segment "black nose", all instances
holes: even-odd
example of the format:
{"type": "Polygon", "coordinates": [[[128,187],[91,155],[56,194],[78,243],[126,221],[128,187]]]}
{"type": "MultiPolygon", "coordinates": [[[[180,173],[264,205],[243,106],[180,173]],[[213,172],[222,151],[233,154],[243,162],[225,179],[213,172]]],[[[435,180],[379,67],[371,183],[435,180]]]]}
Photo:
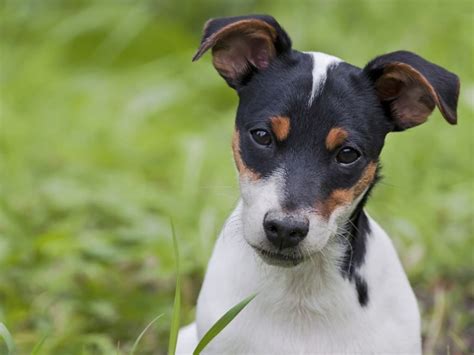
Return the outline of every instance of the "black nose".
{"type": "Polygon", "coordinates": [[[269,241],[280,250],[298,245],[307,235],[309,227],[309,222],[306,218],[302,218],[291,216],[278,216],[270,212],[266,214],[263,223],[264,230],[269,241]]]}

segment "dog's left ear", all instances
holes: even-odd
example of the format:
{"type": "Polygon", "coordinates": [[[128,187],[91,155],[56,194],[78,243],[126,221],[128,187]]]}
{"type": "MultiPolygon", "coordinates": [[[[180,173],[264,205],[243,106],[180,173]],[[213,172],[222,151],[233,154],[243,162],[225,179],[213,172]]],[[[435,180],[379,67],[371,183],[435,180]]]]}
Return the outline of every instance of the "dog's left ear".
{"type": "Polygon", "coordinates": [[[457,124],[457,105],[460,87],[459,78],[454,74],[428,61],[413,53],[405,51],[399,51],[380,56],[369,62],[363,70],[373,82],[378,96],[384,106],[388,108],[394,124],[394,131],[399,131],[416,126],[425,122],[436,106],[440,111],[445,119],[451,124],[457,124]]]}
{"type": "Polygon", "coordinates": [[[291,50],[291,41],[287,34],[273,17],[265,15],[252,15],[246,16],[229,17],[212,19],[205,24],[204,31],[200,46],[192,61],[198,60],[208,49],[212,48],[213,62],[215,68],[231,87],[237,88],[245,83],[255,71],[263,70],[267,68],[273,58],[291,50]]]}

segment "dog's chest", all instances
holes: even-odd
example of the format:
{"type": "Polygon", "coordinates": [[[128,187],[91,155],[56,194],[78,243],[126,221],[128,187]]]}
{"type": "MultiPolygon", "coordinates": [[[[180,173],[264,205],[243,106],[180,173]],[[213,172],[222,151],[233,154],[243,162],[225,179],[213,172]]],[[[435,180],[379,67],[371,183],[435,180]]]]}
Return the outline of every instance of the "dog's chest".
{"type": "Polygon", "coordinates": [[[389,351],[400,346],[400,334],[390,334],[390,318],[384,322],[375,322],[372,316],[363,313],[353,314],[347,318],[330,319],[322,315],[309,314],[303,309],[289,309],[284,312],[277,312],[269,313],[271,309],[258,309],[259,303],[241,313],[219,336],[214,339],[208,350],[211,353],[258,354],[302,354],[358,352],[363,353],[389,351]]]}

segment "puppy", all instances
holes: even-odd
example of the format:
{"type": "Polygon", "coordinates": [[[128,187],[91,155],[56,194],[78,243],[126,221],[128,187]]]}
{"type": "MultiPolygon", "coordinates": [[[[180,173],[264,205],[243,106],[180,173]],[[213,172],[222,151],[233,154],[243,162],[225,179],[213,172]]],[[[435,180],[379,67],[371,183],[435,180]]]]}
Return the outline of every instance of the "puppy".
{"type": "Polygon", "coordinates": [[[179,335],[178,353],[191,353],[200,338],[230,308],[249,295],[257,293],[257,297],[207,346],[205,354],[277,354],[392,353],[417,354],[421,352],[420,317],[415,297],[389,237],[363,209],[371,190],[379,178],[379,158],[387,133],[408,129],[424,123],[436,106],[449,124],[455,124],[460,83],[456,75],[410,52],[400,51],[378,56],[361,69],[328,54],[293,50],[290,38],[273,17],[260,15],[212,19],[206,23],[201,44],[193,60],[198,59],[211,48],[214,67],[239,97],[232,148],[240,180],[241,199],[226,223],[217,241],[198,300],[196,322],[182,329],[179,335]]]}

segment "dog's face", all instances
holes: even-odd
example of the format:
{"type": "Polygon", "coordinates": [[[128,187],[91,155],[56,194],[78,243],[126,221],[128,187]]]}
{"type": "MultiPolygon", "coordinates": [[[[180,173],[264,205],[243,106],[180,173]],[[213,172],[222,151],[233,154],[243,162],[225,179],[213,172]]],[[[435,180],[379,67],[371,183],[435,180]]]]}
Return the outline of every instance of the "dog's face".
{"type": "Polygon", "coordinates": [[[210,20],[207,24],[202,42],[195,59],[199,58],[207,49],[212,48],[214,65],[230,86],[237,90],[240,98],[232,144],[235,161],[240,177],[242,200],[242,220],[244,238],[267,263],[285,266],[296,265],[323,249],[333,237],[344,229],[355,210],[362,206],[367,194],[377,179],[378,160],[387,133],[406,129],[423,123],[437,105],[449,123],[456,123],[456,110],[459,82],[455,75],[409,52],[396,52],[376,58],[362,70],[327,54],[292,50],[289,37],[273,18],[266,16],[248,16],[210,20]]]}
{"type": "Polygon", "coordinates": [[[243,205],[243,220],[244,236],[248,242],[268,260],[293,264],[322,249],[330,237],[336,234],[348,219],[356,204],[373,183],[376,176],[377,162],[386,134],[392,127],[386,118],[368,79],[363,76],[360,70],[337,59],[320,53],[293,53],[291,61],[276,61],[255,80],[250,81],[240,92],[240,100],[233,141],[233,150],[240,176],[243,205]],[[288,235],[278,235],[285,232],[278,229],[288,229],[288,235]],[[315,67],[323,70],[314,74],[315,67]],[[273,231],[275,238],[270,239],[273,231]]]}

